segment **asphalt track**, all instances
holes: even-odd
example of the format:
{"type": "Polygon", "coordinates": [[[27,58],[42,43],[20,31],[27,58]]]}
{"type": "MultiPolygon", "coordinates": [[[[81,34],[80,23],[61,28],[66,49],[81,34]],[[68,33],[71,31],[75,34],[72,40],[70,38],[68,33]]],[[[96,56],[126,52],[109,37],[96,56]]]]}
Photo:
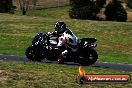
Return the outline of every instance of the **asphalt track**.
{"type": "MultiPolygon", "coordinates": [[[[96,62],[95,64],[91,65],[91,67],[98,68],[104,68],[109,69],[120,70],[125,71],[132,72],[132,64],[117,64],[105,62],[96,62]]],[[[5,61],[17,61],[28,62],[31,60],[29,60],[25,57],[14,56],[4,55],[0,55],[0,60],[5,61]]],[[[55,61],[51,61],[45,60],[41,62],[44,63],[48,63],[53,64],[57,64],[57,62],[55,61]]],[[[75,66],[79,64],[71,62],[67,62],[64,64],[69,65],[75,65],[75,66]]]]}

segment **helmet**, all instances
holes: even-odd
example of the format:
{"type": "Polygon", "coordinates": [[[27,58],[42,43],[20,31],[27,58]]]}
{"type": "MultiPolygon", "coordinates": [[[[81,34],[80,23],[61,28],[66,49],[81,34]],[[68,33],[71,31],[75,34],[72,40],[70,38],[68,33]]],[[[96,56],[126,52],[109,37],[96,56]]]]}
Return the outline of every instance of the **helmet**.
{"type": "Polygon", "coordinates": [[[64,31],[65,33],[66,28],[66,24],[62,21],[58,21],[60,22],[56,22],[55,27],[55,31],[57,31],[57,33],[62,34],[64,31]]]}

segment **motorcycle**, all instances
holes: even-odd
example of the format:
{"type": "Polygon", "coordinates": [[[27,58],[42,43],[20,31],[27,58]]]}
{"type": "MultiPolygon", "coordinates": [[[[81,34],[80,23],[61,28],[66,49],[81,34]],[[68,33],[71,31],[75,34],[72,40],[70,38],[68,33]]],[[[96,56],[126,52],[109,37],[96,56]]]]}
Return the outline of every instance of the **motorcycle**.
{"type": "Polygon", "coordinates": [[[44,59],[46,59],[52,61],[58,61],[58,63],[71,62],[79,63],[81,65],[90,65],[94,64],[97,60],[98,59],[98,55],[96,51],[93,49],[98,45],[94,43],[97,41],[95,38],[83,38],[78,40],[78,47],[76,52],[69,51],[67,55],[66,56],[65,60],[60,61],[56,58],[59,58],[57,57],[62,58],[58,56],[60,56],[62,51],[64,51],[66,47],[64,46],[66,45],[64,45],[60,47],[54,47],[57,45],[58,41],[58,35],[52,34],[48,35],[50,34],[41,33],[37,33],[37,35],[33,38],[32,45],[27,48],[25,53],[27,58],[31,60],[32,61],[39,61],[39,62],[43,60],[44,59]]]}

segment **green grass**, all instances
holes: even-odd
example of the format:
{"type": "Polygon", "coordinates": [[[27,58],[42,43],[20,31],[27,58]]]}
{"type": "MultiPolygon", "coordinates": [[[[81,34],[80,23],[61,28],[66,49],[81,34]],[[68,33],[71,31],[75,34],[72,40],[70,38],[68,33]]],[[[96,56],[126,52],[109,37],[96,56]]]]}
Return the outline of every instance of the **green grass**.
{"type": "MultiPolygon", "coordinates": [[[[78,74],[78,66],[69,66],[65,65],[49,64],[44,64],[33,62],[17,62],[19,63],[13,62],[8,62],[0,61],[0,87],[3,88],[81,88],[79,87],[84,88],[110,88],[114,87],[119,88],[129,88],[132,86],[132,82],[131,82],[127,84],[91,84],[80,85],[76,83],[76,79],[78,74]]],[[[130,74],[132,77],[132,74],[127,72],[112,70],[98,68],[84,67],[86,69],[86,73],[89,74],[130,74]]]]}
{"type": "Polygon", "coordinates": [[[50,18],[48,17],[53,18],[62,19],[64,18],[67,19],[65,18],[69,19],[68,12],[70,7],[69,6],[66,6],[62,7],[50,8],[50,10],[48,9],[37,10],[33,10],[29,11],[27,15],[30,16],[36,16],[43,17],[47,17],[50,18]]]}
{"type": "Polygon", "coordinates": [[[97,61],[105,61],[109,62],[118,63],[132,64],[132,38],[131,33],[132,35],[132,23],[128,22],[116,22],[100,21],[82,20],[70,19],[68,16],[69,5],[65,7],[56,8],[52,8],[41,10],[29,11],[28,14],[28,16],[22,16],[19,14],[15,15],[7,14],[0,14],[0,54],[13,55],[24,56],[25,54],[25,50],[31,43],[32,39],[38,31],[39,32],[44,32],[53,31],[54,29],[54,25],[56,21],[61,20],[65,21],[68,27],[76,34],[78,38],[91,37],[93,37],[97,39],[98,40],[97,43],[98,45],[96,49],[99,55],[99,60],[97,61]]]}
{"type": "MultiPolygon", "coordinates": [[[[27,11],[27,16],[33,16],[37,17],[50,18],[59,19],[57,20],[62,19],[70,19],[69,14],[68,16],[69,13],[68,12],[70,7],[68,6],[61,6],[63,7],[58,7],[48,8],[37,10],[32,10],[34,9],[27,11]],[[50,10],[49,11],[49,9],[50,9],[50,10]]],[[[19,10],[18,9],[15,13],[18,15],[21,15],[21,11],[19,10]]]]}

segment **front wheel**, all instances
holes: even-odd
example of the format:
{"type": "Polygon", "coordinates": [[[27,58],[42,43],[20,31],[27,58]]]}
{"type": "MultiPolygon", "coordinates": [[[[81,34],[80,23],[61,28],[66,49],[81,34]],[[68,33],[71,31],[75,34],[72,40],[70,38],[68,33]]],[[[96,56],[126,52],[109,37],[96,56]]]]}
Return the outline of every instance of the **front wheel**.
{"type": "Polygon", "coordinates": [[[85,51],[78,57],[80,57],[79,60],[79,64],[83,65],[87,65],[88,66],[93,64],[97,61],[98,57],[98,55],[96,51],[92,49],[90,49],[85,51]]]}
{"type": "Polygon", "coordinates": [[[26,53],[26,57],[32,61],[38,61],[39,62],[43,60],[43,56],[42,51],[40,51],[31,46],[29,46],[26,50],[25,55],[26,53]]]}

